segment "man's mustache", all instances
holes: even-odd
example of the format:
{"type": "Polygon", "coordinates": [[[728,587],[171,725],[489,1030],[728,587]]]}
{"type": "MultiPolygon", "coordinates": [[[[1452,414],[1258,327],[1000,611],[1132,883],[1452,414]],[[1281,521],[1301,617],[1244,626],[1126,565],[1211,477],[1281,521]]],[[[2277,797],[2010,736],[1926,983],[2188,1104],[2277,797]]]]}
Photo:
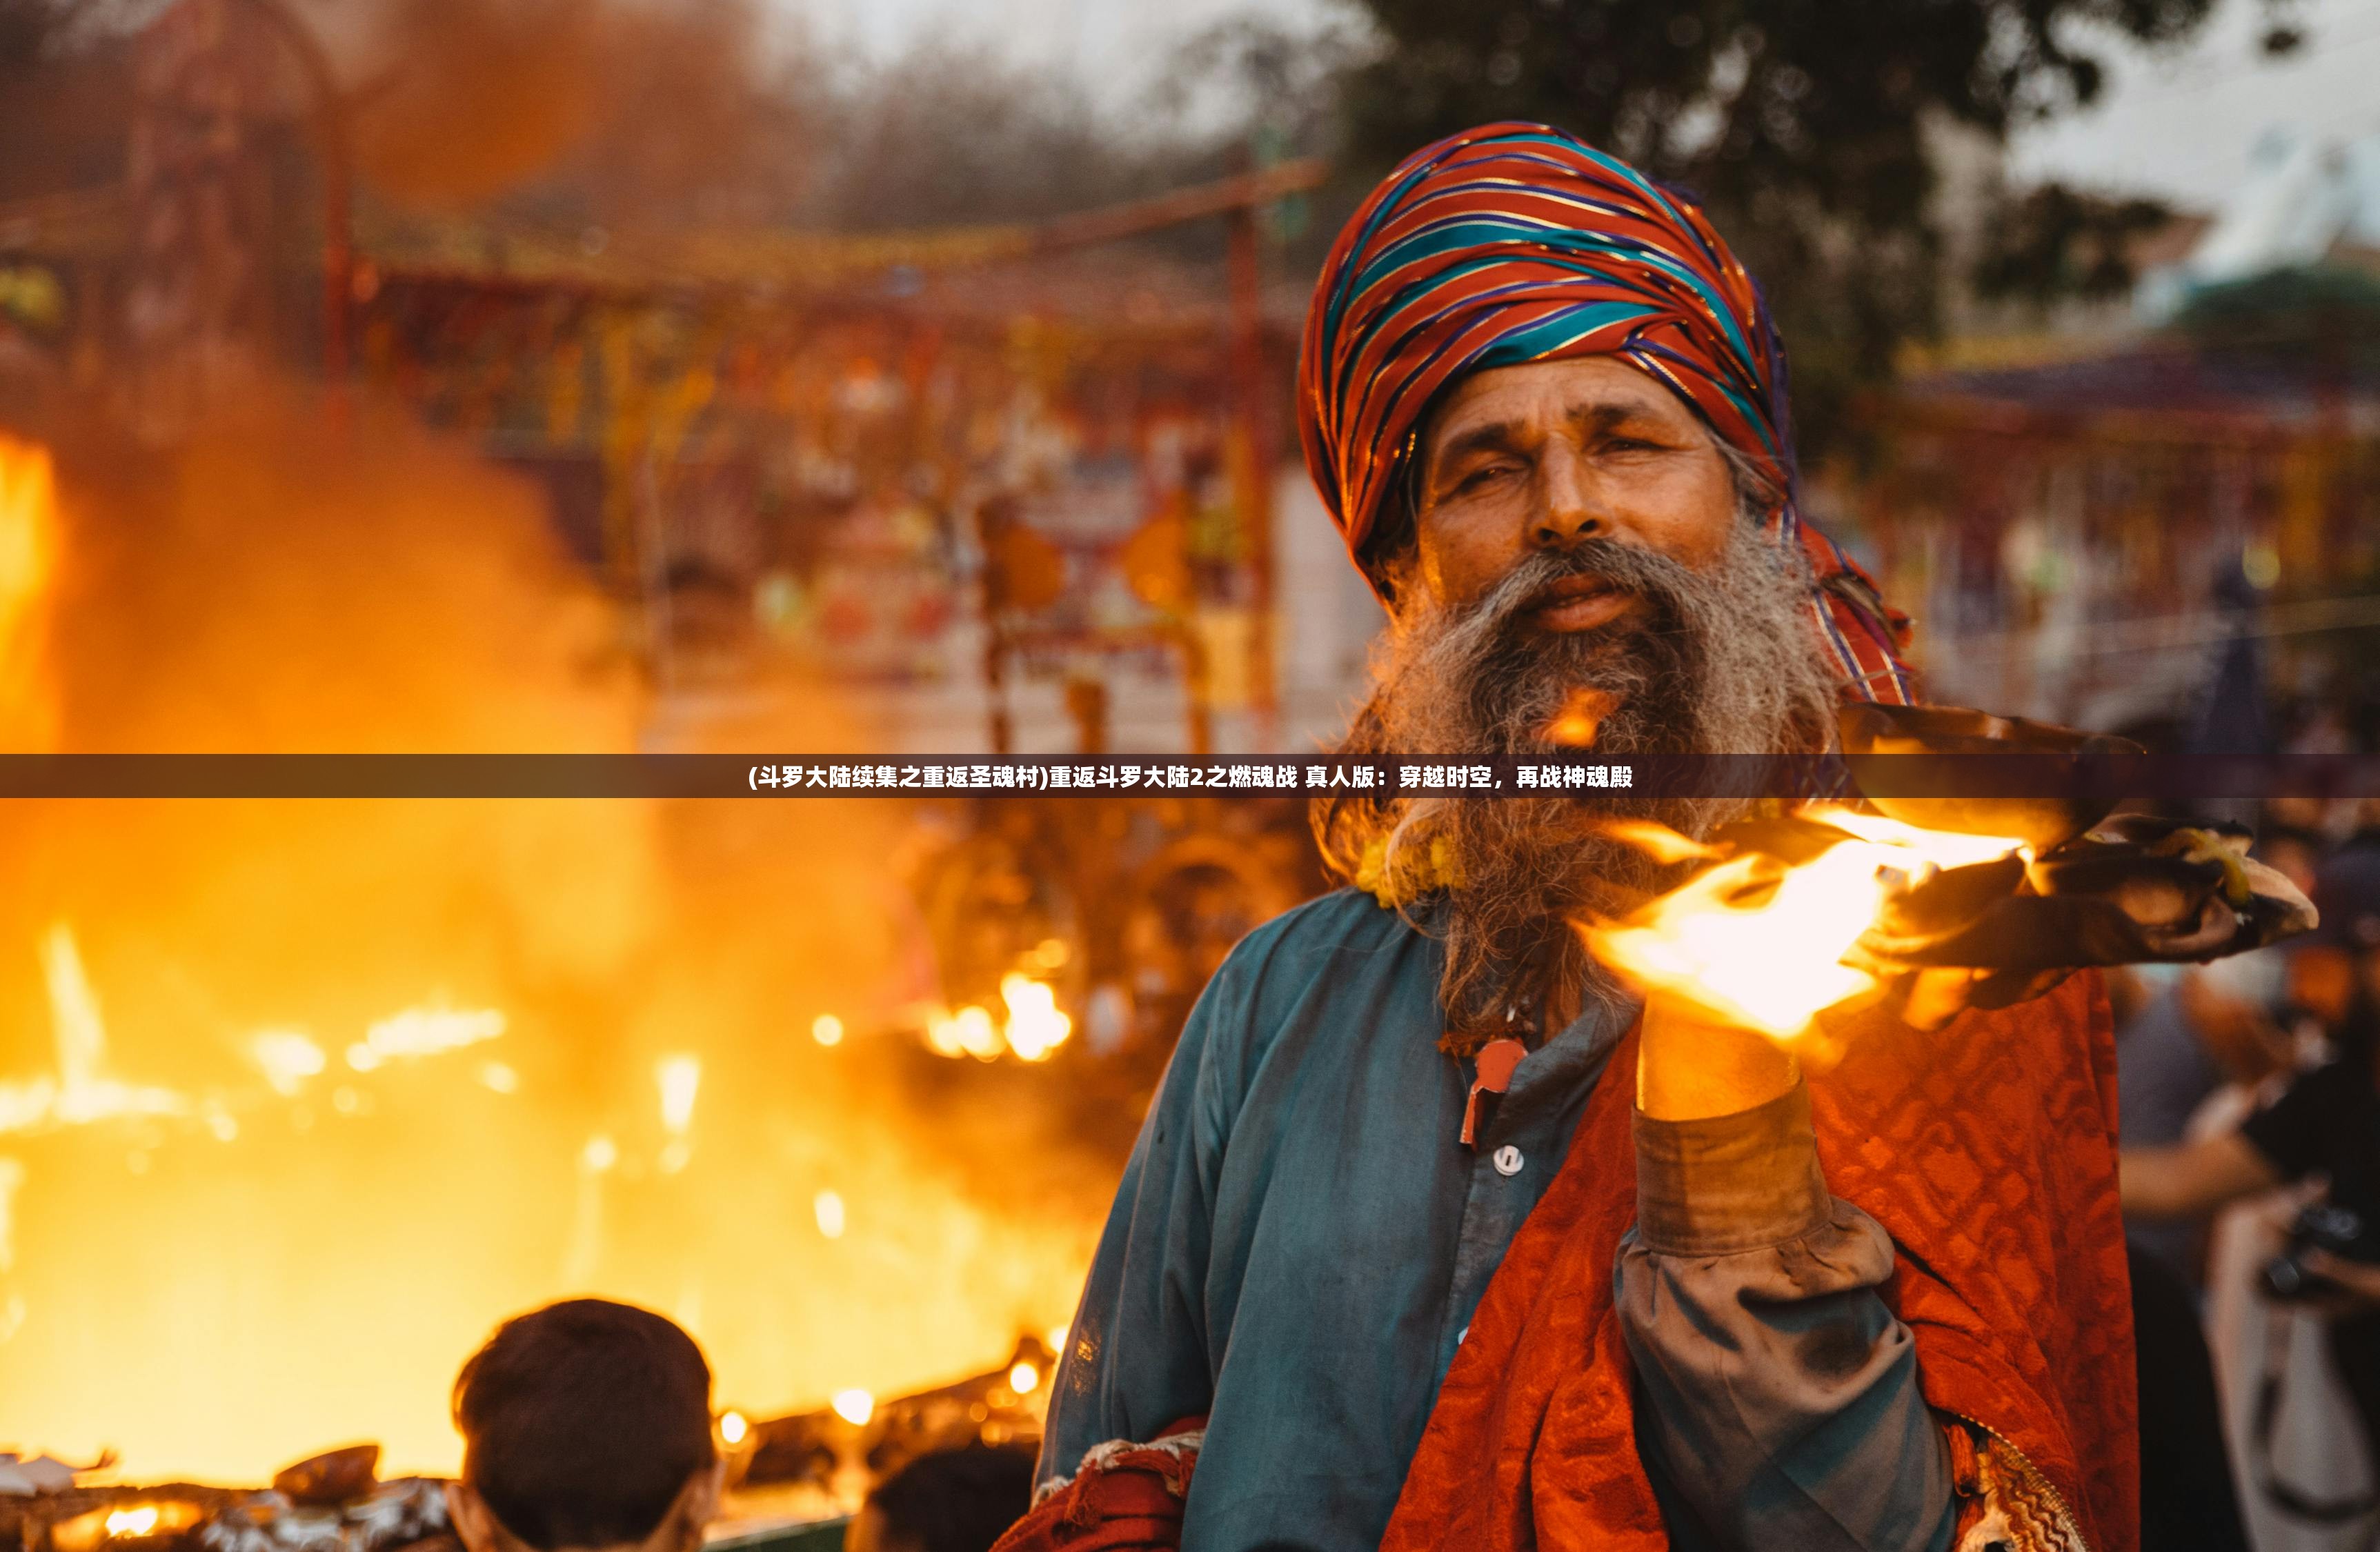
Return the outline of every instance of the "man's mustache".
{"type": "Polygon", "coordinates": [[[1572,590],[1579,583],[1664,602],[1676,598],[1696,575],[1683,564],[1652,550],[1614,540],[1589,538],[1560,550],[1539,550],[1528,554],[1472,607],[1473,621],[1501,632],[1519,617],[1557,600],[1558,592],[1572,590]]]}

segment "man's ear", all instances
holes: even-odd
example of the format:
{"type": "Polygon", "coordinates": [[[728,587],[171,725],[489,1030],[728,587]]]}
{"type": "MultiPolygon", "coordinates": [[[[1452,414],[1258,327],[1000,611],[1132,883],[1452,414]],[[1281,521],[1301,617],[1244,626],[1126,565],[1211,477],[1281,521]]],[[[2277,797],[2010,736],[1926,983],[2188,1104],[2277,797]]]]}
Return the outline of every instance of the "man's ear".
{"type": "Polygon", "coordinates": [[[696,1495],[689,1506],[689,1520],[698,1533],[718,1516],[730,1461],[722,1455],[707,1469],[697,1473],[695,1480],[690,1485],[696,1495]]]}
{"type": "Polygon", "coordinates": [[[467,1481],[455,1480],[444,1485],[444,1496],[450,1522],[456,1536],[468,1552],[504,1552],[497,1536],[495,1517],[475,1488],[467,1481]]]}
{"type": "Polygon", "coordinates": [[[706,1528],[717,1516],[728,1464],[723,1456],[690,1475],[663,1522],[647,1546],[644,1552],[686,1552],[702,1545],[706,1528]]]}

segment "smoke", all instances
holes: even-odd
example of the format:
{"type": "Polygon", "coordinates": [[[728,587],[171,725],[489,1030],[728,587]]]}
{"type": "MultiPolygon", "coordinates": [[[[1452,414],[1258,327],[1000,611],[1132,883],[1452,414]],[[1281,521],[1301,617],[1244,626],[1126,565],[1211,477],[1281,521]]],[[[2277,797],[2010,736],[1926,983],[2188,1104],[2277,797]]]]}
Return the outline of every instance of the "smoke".
{"type": "Polygon", "coordinates": [[[510,196],[524,214],[621,226],[764,220],[781,212],[805,165],[801,130],[805,76],[776,57],[749,0],[386,0],[366,69],[382,89],[365,95],[356,114],[358,164],[369,187],[405,204],[458,210],[510,196]]]}
{"type": "Polygon", "coordinates": [[[503,193],[546,169],[588,133],[599,113],[597,66],[603,8],[586,0],[393,0],[378,50],[386,90],[358,113],[356,148],[360,170],[370,184],[399,199],[431,204],[469,205],[503,193]]]}

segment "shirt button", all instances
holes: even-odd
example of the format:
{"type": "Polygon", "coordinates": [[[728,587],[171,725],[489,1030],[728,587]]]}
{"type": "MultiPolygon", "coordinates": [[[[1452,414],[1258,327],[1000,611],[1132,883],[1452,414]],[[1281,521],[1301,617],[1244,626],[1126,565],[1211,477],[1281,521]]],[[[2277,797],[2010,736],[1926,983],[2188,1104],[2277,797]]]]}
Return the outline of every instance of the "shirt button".
{"type": "Polygon", "coordinates": [[[1508,1144],[1498,1148],[1492,1157],[1492,1164],[1500,1174],[1509,1177],[1518,1174],[1525,1163],[1523,1154],[1517,1147],[1508,1144]]]}

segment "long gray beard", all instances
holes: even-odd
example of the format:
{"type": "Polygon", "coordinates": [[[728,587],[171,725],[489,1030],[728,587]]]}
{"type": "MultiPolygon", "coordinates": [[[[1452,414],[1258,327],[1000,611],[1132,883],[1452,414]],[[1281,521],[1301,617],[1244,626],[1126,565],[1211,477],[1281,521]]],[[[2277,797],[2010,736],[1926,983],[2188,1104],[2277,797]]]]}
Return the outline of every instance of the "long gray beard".
{"type": "MultiPolygon", "coordinates": [[[[1744,523],[1714,566],[1699,571],[1653,552],[1604,540],[1530,556],[1483,599],[1463,609],[1422,608],[1392,626],[1373,666],[1378,685],[1341,748],[1343,755],[1580,756],[1553,734],[1582,691],[1602,710],[1590,746],[1597,755],[1807,753],[1827,746],[1840,686],[1822,657],[1808,609],[1814,585],[1802,554],[1744,523]],[[1550,636],[1531,628],[1524,611],[1550,582],[1589,574],[1640,596],[1640,617],[1600,631],[1550,636]]],[[[1589,801],[1550,794],[1478,799],[1419,799],[1317,809],[1316,826],[1327,860],[1350,878],[1367,846],[1381,842],[1383,872],[1392,879],[1422,855],[1451,853],[1460,880],[1414,907],[1417,922],[1444,941],[1447,962],[1440,987],[1451,1049],[1471,1050],[1501,1029],[1510,1006],[1532,1006],[1542,988],[1560,982],[1603,1000],[1623,994],[1582,951],[1569,918],[1624,912],[1660,886],[1661,868],[1604,829],[1612,818],[1648,818],[1700,836],[1744,806],[1741,800],[1616,798],[1600,794],[1589,801]]]]}

